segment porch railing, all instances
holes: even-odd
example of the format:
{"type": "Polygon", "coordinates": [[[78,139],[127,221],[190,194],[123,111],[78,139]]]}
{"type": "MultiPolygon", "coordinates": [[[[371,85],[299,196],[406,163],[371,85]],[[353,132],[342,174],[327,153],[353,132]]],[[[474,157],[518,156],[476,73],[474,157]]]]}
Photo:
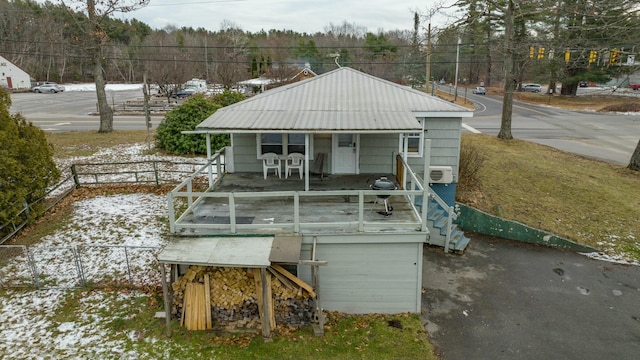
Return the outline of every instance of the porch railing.
{"type": "MultiPolygon", "coordinates": [[[[406,177],[403,177],[403,188],[408,189],[417,189],[423,192],[419,198],[410,194],[410,200],[412,204],[420,203],[420,207],[421,211],[424,215],[423,219],[425,219],[428,211],[428,203],[427,199],[433,200],[445,211],[447,218],[445,233],[445,244],[444,248],[445,252],[449,252],[451,237],[454,227],[453,221],[457,220],[457,215],[454,210],[454,207],[449,205],[428,186],[425,189],[423,178],[416,174],[413,170],[404,160],[400,155],[397,159],[403,169],[406,169],[406,177]]],[[[429,168],[429,163],[425,164],[425,168],[429,168]]],[[[424,221],[423,226],[426,226],[426,221],[424,221]]]]}
{"type": "Polygon", "coordinates": [[[407,170],[407,175],[404,180],[404,190],[345,190],[323,191],[283,191],[261,192],[213,192],[224,176],[224,166],[223,161],[224,149],[221,149],[201,168],[177,186],[168,196],[168,206],[171,232],[175,233],[178,227],[184,229],[200,229],[226,231],[231,234],[244,230],[272,228],[283,229],[299,234],[303,229],[321,225],[323,229],[343,229],[350,227],[364,233],[369,229],[379,231],[380,226],[391,227],[413,227],[413,230],[428,233],[427,218],[428,206],[425,200],[422,205],[416,200],[423,199],[433,199],[448,213],[447,236],[446,246],[448,246],[452,227],[453,207],[448,206],[441,198],[428,187],[424,188],[422,179],[402,160],[407,170]],[[333,219],[329,222],[315,221],[305,221],[301,215],[301,206],[314,198],[323,198],[340,197],[357,199],[357,217],[344,217],[344,221],[333,219]],[[365,220],[365,214],[371,209],[365,208],[365,198],[385,195],[406,197],[417,221],[395,222],[365,220]],[[238,221],[244,214],[238,214],[237,207],[240,203],[255,201],[270,198],[283,204],[277,211],[286,221],[256,224],[243,223],[238,221]],[[218,199],[228,207],[226,215],[230,218],[228,223],[189,223],[185,221],[192,214],[196,206],[207,199],[218,199]],[[210,178],[205,190],[196,181],[206,175],[210,178]]]}

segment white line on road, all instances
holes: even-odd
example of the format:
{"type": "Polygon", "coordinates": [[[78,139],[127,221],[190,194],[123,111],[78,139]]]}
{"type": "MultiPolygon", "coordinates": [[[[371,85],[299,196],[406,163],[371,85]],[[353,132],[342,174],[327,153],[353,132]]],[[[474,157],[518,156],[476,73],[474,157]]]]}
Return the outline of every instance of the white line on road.
{"type": "Polygon", "coordinates": [[[478,134],[482,132],[470,126],[465,123],[462,123],[462,127],[471,132],[477,134],[478,134]]]}

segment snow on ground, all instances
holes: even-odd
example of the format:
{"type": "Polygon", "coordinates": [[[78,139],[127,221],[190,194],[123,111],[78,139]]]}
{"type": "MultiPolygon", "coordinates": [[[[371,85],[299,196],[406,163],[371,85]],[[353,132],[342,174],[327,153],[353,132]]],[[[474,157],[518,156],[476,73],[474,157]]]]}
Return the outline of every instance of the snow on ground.
{"type": "MultiPolygon", "coordinates": [[[[81,285],[76,259],[80,259],[86,280],[94,282],[113,280],[126,284],[129,279],[128,260],[133,284],[141,286],[158,286],[161,282],[156,256],[158,249],[166,243],[167,223],[167,202],[165,196],[152,194],[115,194],[84,199],[74,203],[69,221],[51,235],[44,236],[38,244],[29,246],[29,252],[38,273],[41,284],[58,289],[44,290],[10,289],[0,296],[0,359],[140,358],[136,351],[124,350],[131,347],[132,336],[114,332],[105,326],[118,317],[135,298],[148,296],[137,292],[126,294],[101,289],[77,291],[63,288],[81,285]],[[62,321],[69,297],[81,296],[74,320],[62,321]],[[126,253],[121,246],[131,246],[126,253]]],[[[184,162],[185,158],[145,154],[146,144],[137,144],[103,150],[91,156],[60,161],[62,165],[74,162],[135,161],[152,159],[184,162]]],[[[33,285],[32,270],[23,253],[11,258],[0,270],[0,285],[33,285]]],[[[163,341],[164,346],[170,348],[172,343],[163,341]]],[[[148,338],[144,341],[159,341],[148,338]]]]}
{"type": "MultiPolygon", "coordinates": [[[[95,83],[83,83],[81,84],[63,84],[65,91],[80,91],[95,92],[96,90],[95,83]]],[[[116,91],[137,90],[142,89],[143,84],[105,84],[105,90],[110,91],[116,91]]]]}

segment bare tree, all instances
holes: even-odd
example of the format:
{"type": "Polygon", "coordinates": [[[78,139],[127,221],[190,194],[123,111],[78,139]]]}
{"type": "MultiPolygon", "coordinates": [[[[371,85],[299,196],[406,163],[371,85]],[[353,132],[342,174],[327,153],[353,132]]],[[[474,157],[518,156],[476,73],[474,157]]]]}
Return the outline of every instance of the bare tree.
{"type": "Polygon", "coordinates": [[[193,75],[189,62],[190,60],[187,53],[178,45],[177,32],[175,31],[168,32],[162,31],[149,36],[145,40],[145,45],[142,51],[143,56],[146,60],[145,67],[149,83],[157,84],[160,94],[166,96],[168,100],[174,92],[186,81],[190,79],[193,75]]]}
{"type": "Polygon", "coordinates": [[[634,153],[633,153],[629,163],[628,166],[629,169],[637,171],[640,171],[640,140],[639,140],[635,149],[634,153]]]}
{"type": "Polygon", "coordinates": [[[89,41],[89,45],[86,50],[90,57],[92,62],[100,120],[99,132],[106,133],[113,131],[113,112],[108,103],[106,95],[104,74],[105,60],[106,56],[104,55],[105,47],[109,41],[109,36],[105,27],[106,20],[113,14],[119,12],[123,13],[130,12],[147,5],[150,0],[66,0],[68,1],[61,0],[62,4],[67,8],[72,10],[81,12],[86,14],[87,21],[82,28],[86,35],[89,41]]]}
{"type": "Polygon", "coordinates": [[[218,64],[215,70],[217,80],[226,88],[230,88],[240,81],[250,73],[250,68],[249,53],[247,47],[247,35],[238,26],[233,23],[225,20],[221,25],[221,29],[216,39],[218,43],[218,47],[214,56],[214,58],[218,64]]]}

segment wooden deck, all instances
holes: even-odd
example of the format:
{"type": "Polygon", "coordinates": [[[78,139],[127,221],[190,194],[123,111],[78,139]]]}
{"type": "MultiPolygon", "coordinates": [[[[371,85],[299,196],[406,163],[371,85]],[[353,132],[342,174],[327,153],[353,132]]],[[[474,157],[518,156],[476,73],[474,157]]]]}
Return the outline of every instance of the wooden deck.
{"type": "MultiPolygon", "coordinates": [[[[191,207],[175,222],[176,234],[292,234],[380,232],[400,233],[405,232],[414,232],[421,229],[421,218],[405,194],[397,190],[386,199],[393,208],[391,215],[384,215],[384,201],[379,197],[383,192],[370,189],[369,185],[379,178],[382,174],[348,175],[326,175],[322,179],[317,176],[310,179],[310,191],[304,191],[304,182],[296,175],[287,179],[270,176],[266,181],[261,173],[225,174],[213,192],[199,194],[191,207]]],[[[384,174],[390,179],[395,180],[394,175],[384,174]]]]}

